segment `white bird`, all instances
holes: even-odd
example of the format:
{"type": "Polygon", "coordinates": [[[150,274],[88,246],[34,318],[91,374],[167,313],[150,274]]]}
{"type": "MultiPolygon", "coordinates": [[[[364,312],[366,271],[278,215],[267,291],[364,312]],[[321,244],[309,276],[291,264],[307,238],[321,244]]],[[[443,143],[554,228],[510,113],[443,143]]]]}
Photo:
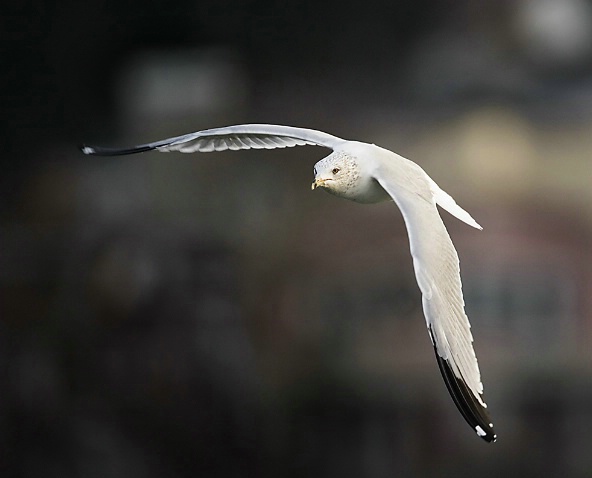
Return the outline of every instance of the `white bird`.
{"type": "Polygon", "coordinates": [[[423,311],[439,367],[447,387],[456,405],[465,419],[479,436],[489,442],[497,440],[483,397],[483,389],[469,322],[464,310],[458,255],[437,209],[437,204],[462,221],[478,229],[482,229],[480,225],[431,179],[419,165],[395,153],[372,144],[345,140],[320,131],[278,125],[249,124],[210,129],[123,149],[81,146],[84,154],[108,156],[131,154],[155,150],[163,152],[177,151],[185,153],[248,149],[272,149],[314,144],[334,151],[315,164],[312,189],[320,187],[337,196],[362,203],[375,203],[392,198],[401,210],[408,232],[416,279],[422,294],[423,311]]]}

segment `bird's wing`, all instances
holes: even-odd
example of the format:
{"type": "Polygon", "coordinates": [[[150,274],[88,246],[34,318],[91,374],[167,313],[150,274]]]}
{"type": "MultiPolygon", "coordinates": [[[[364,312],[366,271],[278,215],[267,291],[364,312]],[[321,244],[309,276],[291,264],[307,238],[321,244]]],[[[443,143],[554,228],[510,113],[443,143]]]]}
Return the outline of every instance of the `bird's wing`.
{"type": "Polygon", "coordinates": [[[163,152],[176,151],[185,153],[248,149],[270,149],[290,147],[304,145],[315,145],[332,149],[338,144],[344,142],[341,138],[316,130],[277,125],[257,124],[247,124],[210,129],[127,148],[108,148],[88,146],[81,146],[82,153],[93,155],[110,156],[131,154],[155,150],[163,152]]]}
{"type": "Polygon", "coordinates": [[[437,209],[430,178],[417,164],[402,158],[404,162],[394,162],[377,168],[374,177],[394,200],[402,212],[408,232],[416,278],[422,294],[423,308],[430,336],[435,349],[437,361],[447,387],[461,413],[474,430],[487,441],[494,441],[496,437],[483,397],[483,391],[478,364],[472,343],[473,339],[469,322],[464,310],[458,255],[437,209]]]}

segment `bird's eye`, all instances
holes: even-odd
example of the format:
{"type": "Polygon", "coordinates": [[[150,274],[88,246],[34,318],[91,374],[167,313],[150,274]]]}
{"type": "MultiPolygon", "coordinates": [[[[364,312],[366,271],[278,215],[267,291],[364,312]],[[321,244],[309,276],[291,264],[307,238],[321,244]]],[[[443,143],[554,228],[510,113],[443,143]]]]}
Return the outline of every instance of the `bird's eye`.
{"type": "Polygon", "coordinates": [[[332,172],[334,175],[338,173],[340,170],[340,169],[336,167],[337,168],[333,168],[332,172]]]}
{"type": "Polygon", "coordinates": [[[313,173],[316,177],[317,174],[317,171],[315,166],[313,169],[313,173]]]}

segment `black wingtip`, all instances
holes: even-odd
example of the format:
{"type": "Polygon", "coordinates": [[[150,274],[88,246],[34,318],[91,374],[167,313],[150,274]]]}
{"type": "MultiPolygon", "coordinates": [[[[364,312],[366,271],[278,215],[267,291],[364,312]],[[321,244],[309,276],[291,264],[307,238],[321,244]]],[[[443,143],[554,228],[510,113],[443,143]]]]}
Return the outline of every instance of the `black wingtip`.
{"type": "Polygon", "coordinates": [[[137,146],[129,148],[124,148],[120,149],[116,148],[108,148],[88,146],[83,144],[79,146],[80,151],[86,155],[107,156],[116,156],[133,154],[145,152],[153,150],[157,147],[148,145],[137,146]]]}
{"type": "Polygon", "coordinates": [[[79,150],[86,155],[91,155],[95,154],[95,148],[82,144],[78,146],[79,150]]]}
{"type": "Polygon", "coordinates": [[[497,438],[492,421],[487,410],[476,398],[467,386],[462,379],[457,378],[449,364],[446,360],[439,356],[438,352],[434,346],[436,358],[446,386],[458,409],[469,424],[477,434],[481,438],[488,442],[495,442],[497,438]]]}

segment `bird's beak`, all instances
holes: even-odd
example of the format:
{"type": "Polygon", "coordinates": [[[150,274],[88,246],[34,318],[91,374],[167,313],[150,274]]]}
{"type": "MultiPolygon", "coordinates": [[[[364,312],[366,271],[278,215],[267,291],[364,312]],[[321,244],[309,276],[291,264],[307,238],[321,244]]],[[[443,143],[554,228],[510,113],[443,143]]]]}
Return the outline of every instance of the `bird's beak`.
{"type": "Polygon", "coordinates": [[[313,190],[319,187],[324,187],[324,184],[326,181],[327,180],[318,178],[312,183],[311,188],[313,190]]]}

